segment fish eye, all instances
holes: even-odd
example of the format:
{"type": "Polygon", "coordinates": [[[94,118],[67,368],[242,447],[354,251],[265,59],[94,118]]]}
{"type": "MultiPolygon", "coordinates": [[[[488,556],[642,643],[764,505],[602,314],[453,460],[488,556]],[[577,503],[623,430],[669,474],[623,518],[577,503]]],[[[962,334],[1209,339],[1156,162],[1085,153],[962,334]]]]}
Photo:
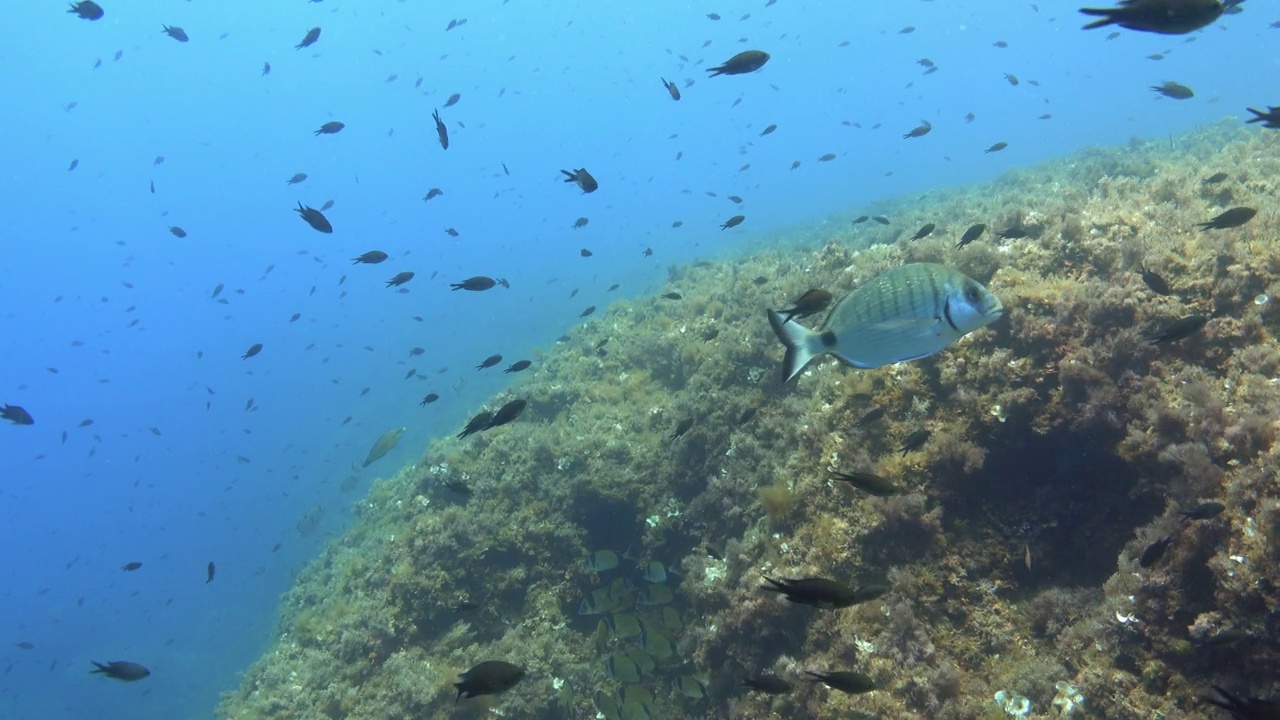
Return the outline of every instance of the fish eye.
{"type": "Polygon", "coordinates": [[[975,304],[979,301],[979,293],[977,288],[971,285],[965,290],[965,297],[968,302],[975,304]]]}

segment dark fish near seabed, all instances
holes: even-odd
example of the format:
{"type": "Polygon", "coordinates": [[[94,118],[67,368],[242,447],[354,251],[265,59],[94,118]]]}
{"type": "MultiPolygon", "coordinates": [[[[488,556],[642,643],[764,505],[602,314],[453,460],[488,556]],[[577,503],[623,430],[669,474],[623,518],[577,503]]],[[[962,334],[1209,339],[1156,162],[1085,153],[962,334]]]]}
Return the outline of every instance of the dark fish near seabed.
{"type": "Polygon", "coordinates": [[[811,676],[811,682],[821,682],[833,689],[852,694],[859,694],[876,690],[878,686],[870,676],[862,673],[850,671],[842,671],[825,673],[806,671],[807,675],[811,676]]]}
{"type": "Polygon", "coordinates": [[[590,306],[582,311],[578,317],[583,318],[590,316],[595,312],[596,308],[595,306],[590,306]]]}
{"type": "Polygon", "coordinates": [[[584,168],[580,168],[574,171],[564,170],[560,171],[566,176],[565,183],[576,183],[584,194],[591,193],[598,189],[598,181],[584,168]]]}
{"type": "Polygon", "coordinates": [[[802,319],[827,309],[833,297],[830,292],[820,289],[810,289],[797,298],[790,308],[779,311],[784,318],[784,322],[788,322],[794,319],[802,319]]]}
{"type": "Polygon", "coordinates": [[[514,363],[504,370],[504,373],[513,373],[523,371],[532,365],[531,360],[521,360],[514,363]]]}
{"type": "Polygon", "coordinates": [[[892,482],[876,474],[863,472],[844,473],[830,470],[831,479],[844,482],[873,496],[884,497],[899,494],[899,490],[892,482]]]}
{"type": "Polygon", "coordinates": [[[904,455],[922,447],[931,435],[931,431],[927,429],[921,428],[911,433],[905,437],[899,450],[901,455],[904,455]]]}
{"type": "Polygon", "coordinates": [[[745,216],[741,215],[735,215],[727,220],[720,226],[722,230],[738,226],[745,220],[745,216]]]}
{"type": "Polygon", "coordinates": [[[679,438],[686,434],[694,425],[694,418],[687,418],[680,421],[675,429],[668,439],[670,440],[674,440],[679,438]]]}
{"type": "Polygon", "coordinates": [[[754,50],[748,50],[734,56],[718,67],[708,68],[707,72],[711,73],[710,77],[715,77],[721,75],[738,75],[753,72],[764,66],[771,57],[767,52],[754,50]]]}
{"type": "Polygon", "coordinates": [[[115,661],[104,664],[94,661],[90,662],[98,668],[90,671],[91,674],[100,673],[110,678],[128,682],[138,681],[149,676],[151,672],[145,667],[136,663],[125,661],[115,661]]]}
{"type": "Polygon", "coordinates": [[[856,421],[855,426],[860,428],[864,428],[870,425],[884,417],[886,413],[885,407],[877,407],[868,411],[856,421]]]}
{"type": "Polygon", "coordinates": [[[449,141],[447,128],[441,119],[437,110],[433,110],[433,116],[435,123],[438,139],[442,149],[447,150],[449,146],[449,141]]]}
{"type": "Polygon", "coordinates": [[[464,428],[457,436],[460,439],[485,429],[492,416],[492,412],[484,411],[473,417],[464,428]]]}
{"type": "Polygon", "coordinates": [[[1225,8],[1221,0],[1120,0],[1120,6],[1113,8],[1081,8],[1080,13],[1101,18],[1084,26],[1086,30],[1117,24],[1126,29],[1164,34],[1185,34],[1209,25],[1221,16],[1225,8]]]}
{"type": "Polygon", "coordinates": [[[1228,179],[1229,175],[1225,172],[1217,172],[1201,181],[1202,185],[1209,185],[1216,184],[1228,179]]]}
{"type": "Polygon", "coordinates": [[[439,399],[439,395],[435,393],[428,393],[423,399],[420,404],[422,407],[435,402],[439,399]]]}
{"type": "Polygon", "coordinates": [[[913,263],[886,271],[839,301],[819,330],[814,331],[798,324],[785,322],[778,312],[769,309],[768,316],[773,330],[786,349],[783,374],[786,381],[793,378],[818,355],[829,354],[856,368],[869,369],[925,357],[943,349],[967,334],[986,326],[1000,317],[1003,311],[1000,301],[979,283],[953,270],[931,263],[913,263]]]}
{"type": "Polygon", "coordinates": [[[255,343],[242,355],[242,359],[247,359],[256,356],[263,350],[263,343],[255,343]]]}
{"type": "Polygon", "coordinates": [[[909,240],[912,241],[922,239],[930,235],[937,226],[933,223],[928,223],[921,227],[909,240]]]}
{"type": "Polygon", "coordinates": [[[1219,502],[1213,501],[1207,501],[1199,504],[1185,511],[1179,513],[1183,521],[1212,519],[1225,510],[1225,505],[1219,502]]]}
{"type": "Polygon", "coordinates": [[[1190,314],[1169,324],[1162,330],[1150,337],[1151,342],[1158,344],[1177,342],[1191,336],[1200,330],[1210,320],[1210,316],[1199,314],[1190,314]]]}
{"type": "Polygon", "coordinates": [[[1173,543],[1175,539],[1175,535],[1169,535],[1155,541],[1145,548],[1139,558],[1139,565],[1143,568],[1149,568],[1159,562],[1173,543]]]}
{"type": "Polygon", "coordinates": [[[378,438],[369,451],[366,458],[361,467],[367,467],[390,452],[397,444],[406,430],[406,428],[403,427],[388,431],[378,438]]]}
{"type": "Polygon", "coordinates": [[[752,677],[748,677],[743,679],[743,686],[750,689],[774,695],[785,694],[790,692],[794,686],[790,683],[772,674],[762,674],[752,677]]]}
{"type": "Polygon", "coordinates": [[[1241,226],[1253,218],[1257,212],[1254,208],[1242,207],[1234,207],[1205,222],[1197,225],[1203,231],[1214,229],[1227,229],[1241,226]]]}
{"type": "Polygon", "coordinates": [[[1009,143],[1001,141],[994,144],[983,152],[988,154],[1001,151],[1007,147],[1009,143]]]}
{"type": "Polygon", "coordinates": [[[957,250],[978,239],[984,233],[986,228],[985,224],[975,224],[966,230],[962,237],[955,247],[957,250]]]}
{"type": "Polygon", "coordinates": [[[1263,699],[1255,697],[1234,695],[1217,685],[1212,685],[1213,689],[1220,697],[1202,697],[1203,701],[1214,706],[1228,711],[1231,715],[1232,720],[1274,720],[1280,716],[1280,701],[1272,699],[1263,699]]]}
{"type": "Polygon", "coordinates": [[[455,683],[458,693],[455,703],[463,697],[469,698],[482,695],[499,694],[513,688],[525,675],[525,671],[522,667],[502,661],[490,660],[480,663],[460,675],[459,682],[455,683]]]}
{"type": "Polygon", "coordinates": [[[489,420],[485,425],[483,430],[489,430],[504,425],[513,421],[518,418],[527,405],[527,401],[523,399],[517,399],[504,404],[489,420]]]}
{"type": "Polygon", "coordinates": [[[1246,108],[1249,112],[1253,113],[1255,117],[1248,119],[1246,123],[1262,122],[1264,128],[1275,129],[1280,129],[1280,107],[1274,106],[1268,106],[1267,113],[1253,108],[1246,108]]]}
{"type": "Polygon", "coordinates": [[[494,354],[484,359],[481,363],[476,366],[476,370],[486,369],[494,366],[501,362],[502,356],[498,354],[494,354]]]}
{"type": "Polygon", "coordinates": [[[398,287],[404,285],[415,277],[415,273],[411,271],[404,271],[399,273],[398,273],[386,282],[386,287],[398,287]]]}
{"type": "Polygon", "coordinates": [[[1159,295],[1166,296],[1172,295],[1172,289],[1163,277],[1143,265],[1140,271],[1142,280],[1148,287],[1153,292],[1159,295]]]}
{"type": "Polygon", "coordinates": [[[790,602],[808,605],[822,609],[834,609],[848,607],[856,603],[857,594],[854,589],[836,581],[824,578],[775,579],[763,574],[763,579],[771,585],[761,587],[762,590],[783,594],[790,602]]]}

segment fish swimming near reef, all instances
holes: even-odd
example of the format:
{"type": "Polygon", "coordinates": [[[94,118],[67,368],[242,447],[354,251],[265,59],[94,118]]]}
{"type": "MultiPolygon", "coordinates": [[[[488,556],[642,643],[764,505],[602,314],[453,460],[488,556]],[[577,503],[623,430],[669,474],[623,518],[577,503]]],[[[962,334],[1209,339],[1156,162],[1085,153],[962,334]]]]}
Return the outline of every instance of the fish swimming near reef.
{"type": "Polygon", "coordinates": [[[136,663],[125,661],[113,661],[105,664],[94,661],[90,661],[97,667],[89,673],[100,673],[110,678],[130,682],[144,679],[150,675],[150,671],[145,667],[136,663]]]}
{"type": "Polygon", "coordinates": [[[460,675],[459,682],[455,683],[458,693],[455,703],[463,697],[469,698],[482,695],[499,694],[515,686],[525,675],[525,671],[522,667],[502,661],[490,660],[480,663],[460,675]]]}
{"type": "Polygon", "coordinates": [[[778,311],[768,310],[768,317],[773,330],[785,347],[784,378],[788,382],[818,355],[829,354],[854,367],[866,369],[922,358],[942,350],[962,337],[995,321],[1004,313],[1002,303],[978,282],[954,270],[932,263],[913,263],[886,271],[839,301],[818,332],[786,320],[778,311]]]}
{"type": "Polygon", "coordinates": [[[384,456],[394,448],[404,433],[406,428],[403,427],[385,432],[374,444],[369,451],[367,456],[361,467],[367,467],[384,456]]]}

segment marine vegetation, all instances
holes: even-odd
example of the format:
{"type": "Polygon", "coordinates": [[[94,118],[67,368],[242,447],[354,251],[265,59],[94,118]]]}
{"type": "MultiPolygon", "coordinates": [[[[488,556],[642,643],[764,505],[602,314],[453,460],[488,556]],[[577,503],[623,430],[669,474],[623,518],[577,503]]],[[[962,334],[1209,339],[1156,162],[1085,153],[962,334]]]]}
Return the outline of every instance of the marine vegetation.
{"type": "MultiPolygon", "coordinates": [[[[1232,121],[1167,141],[1096,150],[1011,173],[983,187],[936,191],[875,206],[890,224],[824,218],[771,239],[748,254],[669,268],[669,282],[650,297],[605,306],[475,413],[474,432],[446,433],[353,505],[354,521],[299,577],[282,602],[276,638],[217,711],[227,719],[460,718],[850,718],[1202,718],[1244,713],[1275,693],[1280,592],[1279,488],[1280,364],[1276,234],[1280,136],[1232,121]],[[860,371],[822,355],[784,383],[783,352],[764,314],[820,286],[838,301],[885,272],[911,263],[935,263],[982,284],[1002,305],[1004,316],[919,359],[860,371]],[[978,222],[1020,231],[955,248],[955,238],[978,222]],[[1245,223],[1197,226],[1236,207],[1264,209],[1245,223]],[[477,667],[509,671],[482,683],[477,667]],[[492,425],[505,406],[519,421],[492,425]]],[[[1142,28],[1140,22],[1114,14],[1107,21],[1142,28]]]]}

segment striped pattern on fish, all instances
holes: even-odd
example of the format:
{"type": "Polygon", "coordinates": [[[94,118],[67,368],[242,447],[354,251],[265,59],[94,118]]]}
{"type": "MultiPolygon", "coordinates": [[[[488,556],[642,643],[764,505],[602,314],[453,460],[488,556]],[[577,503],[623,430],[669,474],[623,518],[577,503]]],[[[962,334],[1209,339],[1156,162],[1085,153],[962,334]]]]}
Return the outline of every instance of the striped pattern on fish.
{"type": "Polygon", "coordinates": [[[972,331],[982,328],[999,318],[1004,310],[1000,301],[978,282],[954,270],[932,263],[915,263],[888,270],[840,300],[817,332],[788,320],[774,310],[768,310],[770,325],[787,350],[784,362],[784,379],[790,380],[818,355],[830,354],[855,367],[866,369],[918,359],[938,352],[972,331]]]}

